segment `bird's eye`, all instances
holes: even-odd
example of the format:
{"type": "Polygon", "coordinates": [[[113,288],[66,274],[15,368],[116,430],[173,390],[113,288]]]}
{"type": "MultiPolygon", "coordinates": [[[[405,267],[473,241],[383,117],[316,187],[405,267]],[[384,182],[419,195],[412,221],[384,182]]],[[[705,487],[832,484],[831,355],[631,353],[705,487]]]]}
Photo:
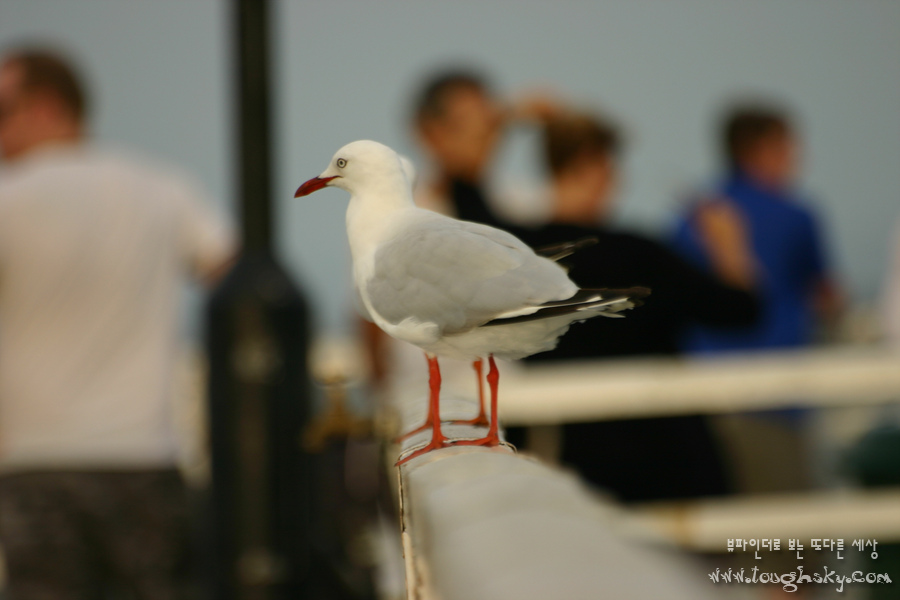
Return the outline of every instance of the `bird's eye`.
{"type": "Polygon", "coordinates": [[[343,158],[338,158],[336,162],[336,164],[338,168],[342,168],[346,167],[347,163],[347,160],[343,158]]]}

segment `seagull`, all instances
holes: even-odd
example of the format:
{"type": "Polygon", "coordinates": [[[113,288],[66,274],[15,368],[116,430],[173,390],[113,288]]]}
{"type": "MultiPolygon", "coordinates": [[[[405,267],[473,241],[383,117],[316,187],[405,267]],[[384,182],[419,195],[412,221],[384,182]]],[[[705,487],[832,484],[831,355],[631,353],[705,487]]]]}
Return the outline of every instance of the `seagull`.
{"type": "Polygon", "coordinates": [[[625,289],[580,289],[554,260],[576,250],[580,242],[551,248],[543,257],[510,233],[484,225],[455,219],[414,205],[411,164],[389,147],[375,141],[361,140],[345,145],[335,153],[324,172],[299,186],[295,199],[329,186],[350,192],[346,224],[353,265],[353,279],[364,315],[390,336],[422,348],[429,368],[429,406],[425,424],[415,431],[431,428],[432,441],[401,458],[398,465],[431,451],[453,445],[496,446],[500,444],[497,405],[499,375],[494,358],[517,359],[553,349],[572,323],[597,316],[621,317],[618,312],[638,306],[650,290],[640,287],[625,289]],[[442,433],[439,409],[441,379],[438,356],[473,361],[481,383],[481,361],[487,357],[491,404],[488,432],[483,438],[472,440],[450,440],[442,433]]]}

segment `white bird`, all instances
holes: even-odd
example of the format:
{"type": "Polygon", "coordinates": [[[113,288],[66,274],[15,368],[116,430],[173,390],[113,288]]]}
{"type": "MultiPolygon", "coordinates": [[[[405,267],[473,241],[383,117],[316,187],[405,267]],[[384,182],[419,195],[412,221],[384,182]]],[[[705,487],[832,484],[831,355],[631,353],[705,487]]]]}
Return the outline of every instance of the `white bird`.
{"type": "Polygon", "coordinates": [[[367,317],[391,336],[423,348],[429,364],[430,398],[425,428],[432,428],[432,442],[400,460],[399,464],[431,450],[451,445],[499,445],[497,414],[498,373],[493,357],[515,359],[555,348],[558,339],[572,323],[596,316],[620,316],[615,313],[636,306],[650,291],[643,287],[624,290],[581,290],[553,260],[540,256],[515,236],[489,226],[458,220],[418,207],[413,203],[410,164],[388,147],[375,141],[352,142],[338,150],[323,173],[301,184],[294,197],[301,197],[328,186],[343,189],[351,195],[346,217],[355,286],[367,317]],[[490,369],[487,378],[491,388],[491,409],[488,435],[478,440],[449,440],[442,434],[439,413],[440,372],[437,356],[474,360],[479,371],[482,357],[488,357],[490,369]]]}

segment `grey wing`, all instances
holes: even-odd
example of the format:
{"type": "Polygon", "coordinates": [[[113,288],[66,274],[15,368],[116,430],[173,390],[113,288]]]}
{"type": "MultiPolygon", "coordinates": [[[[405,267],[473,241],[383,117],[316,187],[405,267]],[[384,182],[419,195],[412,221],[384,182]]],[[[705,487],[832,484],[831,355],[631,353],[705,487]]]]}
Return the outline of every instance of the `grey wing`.
{"type": "Polygon", "coordinates": [[[486,226],[443,218],[425,221],[384,245],[375,254],[374,274],[366,283],[367,294],[374,310],[388,322],[396,324],[411,316],[419,321],[436,323],[444,333],[462,332],[505,314],[527,314],[544,302],[568,298],[578,290],[558,265],[536,255],[523,243],[512,235],[486,226]]]}

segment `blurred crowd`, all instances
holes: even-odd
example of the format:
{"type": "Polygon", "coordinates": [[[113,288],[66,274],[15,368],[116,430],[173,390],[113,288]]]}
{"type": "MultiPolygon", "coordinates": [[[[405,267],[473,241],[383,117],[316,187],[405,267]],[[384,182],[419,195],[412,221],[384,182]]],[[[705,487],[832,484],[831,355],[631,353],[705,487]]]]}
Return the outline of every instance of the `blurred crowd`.
{"type": "MultiPolygon", "coordinates": [[[[177,470],[177,447],[169,410],[176,362],[178,289],[191,277],[212,285],[225,271],[239,249],[227,221],[212,211],[188,178],[147,159],[97,149],[88,134],[89,99],[74,68],[63,57],[38,47],[10,51],[0,62],[0,444],[0,540],[6,553],[9,592],[14,600],[78,596],[114,580],[141,598],[176,598],[185,594],[189,530],[186,490],[177,470]]],[[[528,362],[803,348],[832,337],[846,307],[823,218],[797,185],[803,141],[795,113],[776,101],[751,99],[724,108],[719,126],[721,168],[681,201],[681,211],[671,229],[655,237],[618,227],[614,218],[628,140],[614,118],[599,109],[565,102],[565,90],[506,98],[479,72],[458,68],[437,74],[412,95],[411,131],[428,162],[421,170],[415,193],[417,203],[432,210],[508,230],[535,248],[580,239],[591,241],[564,262],[573,281],[588,288],[646,286],[653,290],[645,305],[622,319],[595,319],[572,328],[554,351],[534,356],[528,362]],[[540,163],[532,167],[546,179],[526,211],[515,212],[516,200],[491,184],[502,139],[516,126],[538,130],[540,163]]],[[[564,425],[559,458],[590,483],[627,502],[802,489],[811,487],[806,411],[784,410],[716,418],[700,415],[618,420],[564,425]]],[[[360,327],[372,359],[372,393],[411,386],[408,373],[420,372],[421,352],[388,339],[369,323],[360,327]]],[[[885,336],[900,340],[900,242],[885,280],[885,336]]],[[[527,449],[525,431],[509,430],[508,439],[527,449]]]]}

